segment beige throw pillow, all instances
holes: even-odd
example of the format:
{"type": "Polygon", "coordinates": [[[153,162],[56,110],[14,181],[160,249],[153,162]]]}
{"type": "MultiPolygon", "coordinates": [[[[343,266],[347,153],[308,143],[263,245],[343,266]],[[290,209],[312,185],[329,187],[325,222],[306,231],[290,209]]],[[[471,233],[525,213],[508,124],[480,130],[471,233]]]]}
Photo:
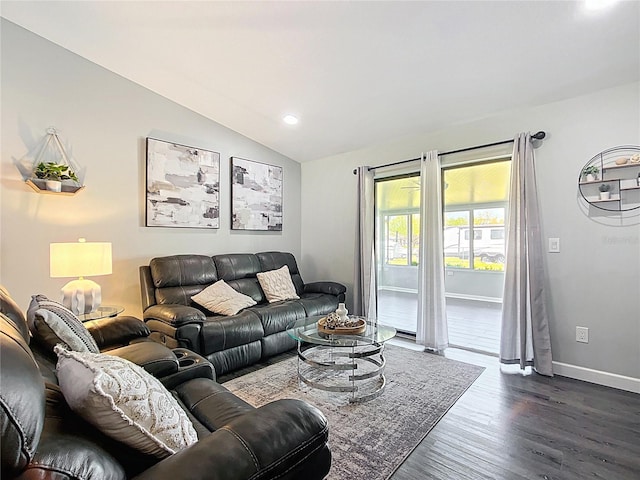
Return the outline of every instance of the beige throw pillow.
{"type": "Polygon", "coordinates": [[[264,293],[269,303],[291,299],[296,299],[300,298],[297,294],[287,265],[285,265],[279,269],[266,272],[257,273],[256,275],[264,293]]]}
{"type": "Polygon", "coordinates": [[[219,280],[203,290],[198,294],[191,297],[193,301],[209,310],[209,311],[223,315],[234,315],[244,308],[257,304],[251,297],[238,292],[230,286],[223,280],[219,280]]]}
{"type": "Polygon", "coordinates": [[[140,367],[125,359],[105,354],[95,354],[87,352],[73,352],[56,345],[55,351],[59,358],[56,369],[60,387],[71,409],[108,436],[137,450],[161,458],[166,457],[198,441],[195,430],[191,422],[176,400],[157,379],[140,367]]]}

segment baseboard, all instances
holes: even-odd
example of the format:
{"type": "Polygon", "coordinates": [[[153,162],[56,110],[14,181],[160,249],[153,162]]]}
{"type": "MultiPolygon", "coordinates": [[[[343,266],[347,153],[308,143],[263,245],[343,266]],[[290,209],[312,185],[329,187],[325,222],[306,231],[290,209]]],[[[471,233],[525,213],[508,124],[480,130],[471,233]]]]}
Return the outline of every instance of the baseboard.
{"type": "Polygon", "coordinates": [[[471,295],[455,293],[449,293],[445,292],[445,297],[450,298],[462,299],[480,301],[494,303],[502,303],[502,299],[500,298],[475,295],[471,295]]]}
{"type": "MultiPolygon", "coordinates": [[[[450,298],[462,299],[469,300],[480,301],[494,303],[502,303],[502,298],[463,294],[455,293],[449,293],[445,292],[445,297],[450,298]]],[[[379,286],[377,290],[382,290],[389,291],[406,293],[417,294],[417,290],[415,289],[406,288],[390,286],[379,286]]]]}
{"type": "Polygon", "coordinates": [[[607,372],[592,369],[553,361],[553,374],[589,382],[636,393],[640,393],[640,378],[635,378],[607,372]]]}

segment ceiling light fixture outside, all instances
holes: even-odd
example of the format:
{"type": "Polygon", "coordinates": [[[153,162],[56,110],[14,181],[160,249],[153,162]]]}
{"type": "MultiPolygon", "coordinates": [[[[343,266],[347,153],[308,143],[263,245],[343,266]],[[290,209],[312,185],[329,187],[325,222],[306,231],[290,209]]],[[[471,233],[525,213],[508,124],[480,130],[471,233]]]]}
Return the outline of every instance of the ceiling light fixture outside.
{"type": "Polygon", "coordinates": [[[299,119],[295,116],[290,114],[283,116],[283,120],[286,124],[291,125],[296,125],[299,121],[299,119]]]}

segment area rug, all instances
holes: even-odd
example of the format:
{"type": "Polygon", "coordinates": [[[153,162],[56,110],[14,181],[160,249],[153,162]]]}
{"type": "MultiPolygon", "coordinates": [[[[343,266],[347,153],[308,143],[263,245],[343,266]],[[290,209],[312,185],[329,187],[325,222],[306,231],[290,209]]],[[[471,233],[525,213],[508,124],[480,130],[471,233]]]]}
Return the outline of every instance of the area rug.
{"type": "Polygon", "coordinates": [[[388,344],[385,349],[387,386],[382,395],[365,403],[348,404],[345,394],[325,392],[300,384],[297,379],[297,356],[223,383],[226,388],[256,407],[281,398],[295,398],[305,400],[320,409],[329,420],[329,443],[332,453],[332,465],[328,480],[360,479],[365,480],[387,479],[482,372],[484,368],[452,360],[433,354],[411,350],[388,344]]]}

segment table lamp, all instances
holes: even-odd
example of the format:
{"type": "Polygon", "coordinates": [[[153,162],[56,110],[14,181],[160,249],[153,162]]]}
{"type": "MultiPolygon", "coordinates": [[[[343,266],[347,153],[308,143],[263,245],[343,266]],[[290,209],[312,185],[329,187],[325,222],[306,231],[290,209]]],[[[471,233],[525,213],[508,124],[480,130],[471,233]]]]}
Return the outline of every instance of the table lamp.
{"type": "Polygon", "coordinates": [[[51,278],[72,277],[80,277],[71,281],[62,287],[62,303],[76,315],[90,313],[98,308],[101,302],[101,288],[96,282],[83,278],[90,276],[107,275],[112,273],[112,246],[110,242],[87,242],[81,237],[77,243],[50,243],[50,274],[51,278]]]}

